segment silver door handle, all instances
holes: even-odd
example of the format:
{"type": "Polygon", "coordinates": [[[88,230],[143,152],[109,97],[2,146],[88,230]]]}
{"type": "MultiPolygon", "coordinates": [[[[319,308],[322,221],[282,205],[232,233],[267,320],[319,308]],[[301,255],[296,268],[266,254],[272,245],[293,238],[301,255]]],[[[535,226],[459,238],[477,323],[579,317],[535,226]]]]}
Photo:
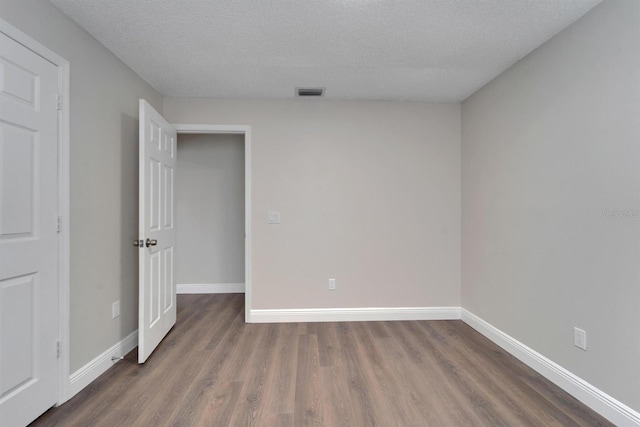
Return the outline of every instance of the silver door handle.
{"type": "Polygon", "coordinates": [[[141,240],[137,240],[137,239],[133,241],[133,246],[138,247],[142,247],[144,246],[144,242],[141,240]]]}
{"type": "Polygon", "coordinates": [[[153,239],[146,238],[146,247],[155,246],[158,244],[157,240],[153,239]]]}

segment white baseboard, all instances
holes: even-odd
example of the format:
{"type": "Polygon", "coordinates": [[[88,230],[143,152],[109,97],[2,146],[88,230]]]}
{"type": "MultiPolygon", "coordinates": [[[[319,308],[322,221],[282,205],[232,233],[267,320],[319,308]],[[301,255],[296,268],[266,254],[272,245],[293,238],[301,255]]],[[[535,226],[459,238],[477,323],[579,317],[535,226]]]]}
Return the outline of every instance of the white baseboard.
{"type": "Polygon", "coordinates": [[[177,294],[204,294],[227,293],[245,293],[245,283],[226,283],[224,284],[177,284],[176,287],[177,294]]]}
{"type": "Polygon", "coordinates": [[[462,308],[461,319],[470,326],[530,367],[555,384],[616,425],[628,427],[635,426],[640,426],[640,413],[618,401],[564,368],[468,311],[462,308]]]}
{"type": "Polygon", "coordinates": [[[349,321],[386,321],[409,320],[455,320],[460,319],[460,307],[383,307],[381,308],[330,308],[308,309],[254,309],[250,311],[249,323],[276,323],[299,322],[326,322],[349,321]]]}
{"type": "Polygon", "coordinates": [[[78,370],[70,375],[67,400],[74,396],[116,363],[110,359],[113,357],[122,357],[138,346],[138,331],[136,330],[125,338],[108,349],[78,370]]]}

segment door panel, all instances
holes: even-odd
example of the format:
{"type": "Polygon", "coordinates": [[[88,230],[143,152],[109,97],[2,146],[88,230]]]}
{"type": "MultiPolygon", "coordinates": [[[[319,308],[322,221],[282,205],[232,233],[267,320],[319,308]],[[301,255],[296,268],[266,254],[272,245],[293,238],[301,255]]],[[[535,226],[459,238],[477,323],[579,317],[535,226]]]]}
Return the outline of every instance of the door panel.
{"type": "Polygon", "coordinates": [[[165,229],[169,229],[173,228],[173,218],[174,208],[173,210],[174,190],[173,186],[174,184],[174,170],[166,165],[164,165],[164,174],[163,172],[164,180],[164,225],[165,229]]]}
{"type": "Polygon", "coordinates": [[[149,180],[150,197],[149,206],[149,231],[160,231],[160,215],[161,211],[160,206],[161,201],[160,197],[161,181],[161,162],[151,157],[149,160],[150,171],[149,180]]]}
{"type": "Polygon", "coordinates": [[[173,273],[175,234],[174,214],[175,210],[174,189],[174,173],[176,161],[176,133],[172,126],[144,100],[140,100],[140,182],[139,241],[144,243],[139,249],[139,269],[140,273],[139,290],[139,336],[138,363],[143,363],[175,323],[176,318],[175,289],[173,273]],[[147,239],[157,243],[154,245],[146,245],[147,239]]]}
{"type": "Polygon", "coordinates": [[[57,227],[58,215],[58,113],[57,109],[58,77],[57,67],[4,34],[0,34],[0,426],[24,426],[56,403],[57,399],[59,371],[57,351],[59,312],[59,244],[57,227]]]}
{"type": "Polygon", "coordinates": [[[34,163],[35,147],[38,135],[35,131],[21,128],[5,123],[0,123],[0,134],[2,138],[1,146],[2,154],[0,168],[0,182],[8,182],[3,186],[2,203],[0,210],[0,239],[12,239],[32,236],[34,229],[34,202],[33,198],[35,194],[34,163]]]}
{"type": "Polygon", "coordinates": [[[168,248],[165,252],[164,267],[165,268],[164,275],[166,279],[164,283],[164,304],[163,308],[165,313],[174,308],[175,296],[176,292],[174,286],[174,276],[173,272],[174,264],[173,248],[168,248]]]}
{"type": "Polygon", "coordinates": [[[35,273],[4,280],[0,284],[0,288],[3,296],[0,308],[2,331],[2,341],[3,349],[11,350],[2,352],[3,361],[0,376],[2,380],[2,385],[0,389],[0,395],[7,395],[32,380],[35,376],[33,360],[34,350],[34,334],[35,300],[34,296],[36,277],[35,273]],[[21,325],[21,328],[12,327],[13,323],[21,325]]]}

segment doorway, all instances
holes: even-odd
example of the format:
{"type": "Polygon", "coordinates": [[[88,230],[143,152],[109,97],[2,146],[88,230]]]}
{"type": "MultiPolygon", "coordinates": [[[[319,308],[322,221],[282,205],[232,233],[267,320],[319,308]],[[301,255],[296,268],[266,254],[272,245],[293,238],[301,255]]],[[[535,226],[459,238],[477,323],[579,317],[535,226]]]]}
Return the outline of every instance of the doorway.
{"type": "Polygon", "coordinates": [[[250,177],[251,155],[250,127],[229,125],[179,125],[175,125],[178,135],[176,194],[177,206],[177,239],[176,280],[178,293],[245,293],[245,321],[250,323],[251,271],[251,181],[250,177]]]}
{"type": "Polygon", "coordinates": [[[182,134],[177,136],[176,197],[176,247],[175,276],[177,293],[244,293],[244,202],[244,136],[239,134],[182,134]]]}

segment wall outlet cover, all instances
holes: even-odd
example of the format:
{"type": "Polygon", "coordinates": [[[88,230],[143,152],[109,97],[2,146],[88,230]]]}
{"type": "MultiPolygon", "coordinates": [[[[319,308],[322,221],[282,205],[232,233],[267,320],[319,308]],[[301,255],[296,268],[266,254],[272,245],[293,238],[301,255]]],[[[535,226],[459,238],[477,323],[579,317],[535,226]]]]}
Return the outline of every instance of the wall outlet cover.
{"type": "Polygon", "coordinates": [[[117,318],[120,314],[120,301],[117,301],[113,303],[112,308],[112,317],[113,319],[117,318]]]}
{"type": "Polygon", "coordinates": [[[586,351],[587,349],[587,335],[586,331],[583,330],[576,327],[574,327],[574,345],[579,348],[586,351]]]}
{"type": "Polygon", "coordinates": [[[280,222],[280,212],[278,211],[269,211],[268,214],[267,219],[267,223],[270,224],[279,224],[280,222]]]}

